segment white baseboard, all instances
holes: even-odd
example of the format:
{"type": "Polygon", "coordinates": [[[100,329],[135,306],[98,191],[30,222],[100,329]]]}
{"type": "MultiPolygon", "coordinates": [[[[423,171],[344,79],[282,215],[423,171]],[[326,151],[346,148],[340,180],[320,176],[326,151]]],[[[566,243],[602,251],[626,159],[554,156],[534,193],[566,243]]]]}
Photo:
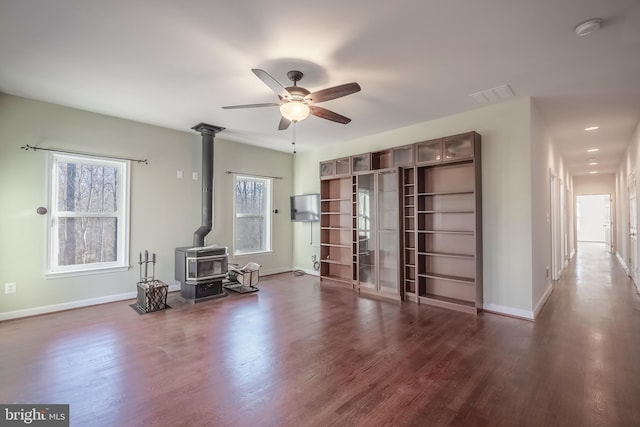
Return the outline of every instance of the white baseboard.
{"type": "MultiPolygon", "coordinates": [[[[32,316],[50,313],[72,309],[85,307],[119,301],[131,299],[135,300],[137,297],[137,292],[126,293],[106,296],[51,305],[30,308],[0,313],[0,321],[32,316]]],[[[168,290],[169,292],[181,290],[180,289],[179,285],[169,285],[168,290]]]]}
{"type": "Polygon", "coordinates": [[[302,271],[307,275],[318,276],[319,278],[319,271],[314,270],[294,267],[294,272],[295,270],[302,271]]]}
{"type": "Polygon", "coordinates": [[[616,253],[616,257],[619,262],[625,271],[628,276],[630,272],[628,267],[621,255],[617,252],[616,253]]]}
{"type": "Polygon", "coordinates": [[[534,321],[553,291],[553,284],[549,283],[547,288],[536,305],[533,311],[519,309],[493,304],[485,303],[483,307],[485,311],[519,318],[534,321]]]}
{"type": "Polygon", "coordinates": [[[483,309],[488,312],[505,315],[513,317],[521,318],[527,320],[535,320],[535,316],[533,312],[525,310],[493,304],[484,303],[483,309]]]}
{"type": "Polygon", "coordinates": [[[539,313],[550,296],[553,291],[553,284],[549,283],[547,288],[538,302],[535,307],[533,312],[534,318],[538,316],[539,313]]]}
{"type": "Polygon", "coordinates": [[[260,276],[265,276],[290,272],[292,271],[292,269],[287,267],[281,267],[283,268],[278,268],[270,270],[260,270],[260,276]]]}

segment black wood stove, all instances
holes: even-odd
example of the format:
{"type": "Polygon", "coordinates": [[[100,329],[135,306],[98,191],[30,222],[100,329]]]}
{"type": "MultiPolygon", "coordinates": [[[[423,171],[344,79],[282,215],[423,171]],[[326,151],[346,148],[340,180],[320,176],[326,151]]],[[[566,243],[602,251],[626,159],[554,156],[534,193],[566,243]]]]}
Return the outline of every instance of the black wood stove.
{"type": "Polygon", "coordinates": [[[181,287],[181,297],[188,302],[198,302],[225,295],[222,284],[227,275],[228,267],[228,256],[227,247],[223,246],[214,245],[206,247],[179,247],[175,249],[175,280],[179,282],[181,287]]]}

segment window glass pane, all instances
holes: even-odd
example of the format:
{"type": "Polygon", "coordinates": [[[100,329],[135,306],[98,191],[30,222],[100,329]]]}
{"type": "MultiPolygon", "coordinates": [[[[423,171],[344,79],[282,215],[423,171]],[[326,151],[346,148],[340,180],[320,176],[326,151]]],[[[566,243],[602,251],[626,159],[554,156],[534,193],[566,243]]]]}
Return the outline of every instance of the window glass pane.
{"type": "Polygon", "coordinates": [[[271,188],[269,179],[256,177],[238,176],[235,181],[235,241],[234,252],[239,253],[262,252],[271,250],[270,235],[270,212],[271,188]]]}
{"type": "Polygon", "coordinates": [[[261,180],[255,180],[239,179],[236,184],[236,215],[248,214],[259,215],[263,215],[265,210],[264,205],[264,200],[266,195],[265,186],[265,182],[261,180]]]}
{"type": "Polygon", "coordinates": [[[58,162],[57,175],[57,199],[56,203],[58,211],[65,212],[92,213],[113,213],[118,211],[118,183],[119,179],[118,168],[106,165],[86,163],[58,162]]]}
{"type": "Polygon", "coordinates": [[[63,266],[110,262],[117,261],[117,218],[70,218],[60,217],[58,223],[58,265],[63,266]]]}
{"type": "Polygon", "coordinates": [[[265,221],[264,217],[258,217],[251,216],[247,217],[236,217],[236,252],[247,252],[262,251],[266,250],[264,242],[265,230],[265,221]]]}

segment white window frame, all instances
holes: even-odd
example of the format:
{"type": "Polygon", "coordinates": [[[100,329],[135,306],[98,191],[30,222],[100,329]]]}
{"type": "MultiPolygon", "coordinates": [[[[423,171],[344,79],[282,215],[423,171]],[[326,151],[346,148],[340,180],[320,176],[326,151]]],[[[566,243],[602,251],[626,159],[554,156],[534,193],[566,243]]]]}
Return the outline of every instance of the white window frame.
{"type": "Polygon", "coordinates": [[[130,161],[81,155],[50,152],[48,162],[48,191],[49,195],[48,248],[47,264],[45,278],[66,277],[109,272],[126,271],[130,268],[129,261],[130,217],[130,161]],[[118,211],[114,213],[84,213],[59,211],[57,203],[58,191],[57,176],[58,164],[65,162],[72,163],[101,165],[118,169],[119,176],[118,201],[118,211]],[[118,222],[117,241],[117,259],[112,262],[107,262],[62,266],[58,265],[59,246],[58,227],[61,217],[79,218],[116,217],[118,222]]]}
{"type": "Polygon", "coordinates": [[[234,255],[237,256],[268,253],[271,253],[273,246],[272,236],[273,236],[272,230],[273,224],[272,218],[273,194],[273,179],[266,177],[234,174],[233,185],[233,239],[234,255]],[[250,217],[256,215],[240,214],[237,213],[236,204],[236,188],[239,180],[245,180],[260,181],[264,182],[268,193],[263,212],[266,223],[265,226],[265,237],[264,235],[265,247],[263,250],[248,251],[240,251],[237,247],[237,217],[250,217]]]}

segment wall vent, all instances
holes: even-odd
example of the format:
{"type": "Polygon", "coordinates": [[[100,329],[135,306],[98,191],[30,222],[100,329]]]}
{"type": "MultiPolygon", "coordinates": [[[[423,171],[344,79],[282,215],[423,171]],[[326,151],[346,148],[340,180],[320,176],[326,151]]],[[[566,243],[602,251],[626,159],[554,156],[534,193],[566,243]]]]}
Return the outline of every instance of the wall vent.
{"type": "Polygon", "coordinates": [[[491,103],[502,101],[515,97],[515,94],[512,88],[507,84],[499,86],[493,88],[476,92],[469,95],[471,97],[480,105],[485,105],[491,103]]]}

